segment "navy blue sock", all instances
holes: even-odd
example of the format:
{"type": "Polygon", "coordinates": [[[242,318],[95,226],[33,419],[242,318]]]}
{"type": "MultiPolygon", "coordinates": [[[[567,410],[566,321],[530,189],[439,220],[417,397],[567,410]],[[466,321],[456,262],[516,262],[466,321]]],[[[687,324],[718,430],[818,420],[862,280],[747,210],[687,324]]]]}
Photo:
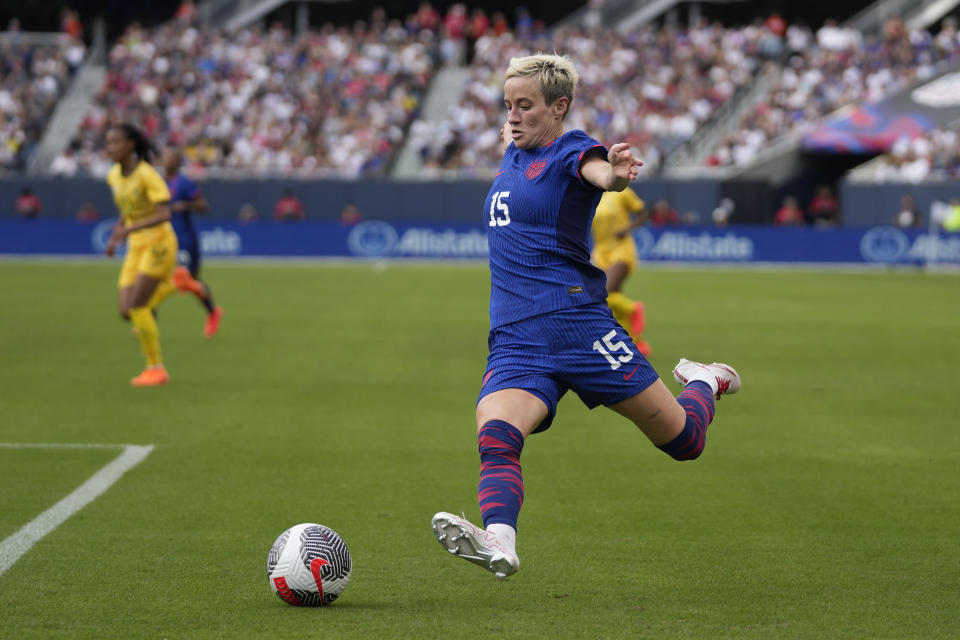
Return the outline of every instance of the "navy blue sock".
{"type": "Polygon", "coordinates": [[[200,298],[201,303],[205,308],[208,314],[214,313],[213,312],[215,305],[212,297],[212,293],[209,287],[206,283],[202,283],[207,296],[200,298]]]}
{"type": "Polygon", "coordinates": [[[478,487],[478,499],[483,520],[484,527],[497,523],[507,524],[516,529],[519,512],[523,502],[524,490],[521,467],[519,461],[524,441],[520,431],[505,421],[493,420],[483,425],[478,434],[479,449],[481,461],[481,476],[478,487]]]}
{"type": "Polygon", "coordinates": [[[715,409],[713,392],[708,383],[701,381],[694,381],[689,383],[677,398],[678,403],[684,408],[687,417],[685,426],[681,433],[668,443],[657,447],[678,460],[691,460],[697,458],[704,450],[707,427],[713,419],[715,409]]]}

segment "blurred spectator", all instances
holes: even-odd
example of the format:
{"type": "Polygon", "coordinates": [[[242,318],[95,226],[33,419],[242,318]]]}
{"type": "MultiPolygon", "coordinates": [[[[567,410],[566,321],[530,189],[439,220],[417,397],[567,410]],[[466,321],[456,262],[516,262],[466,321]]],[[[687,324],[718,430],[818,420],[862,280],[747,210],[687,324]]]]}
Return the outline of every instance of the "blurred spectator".
{"type": "Polygon", "coordinates": [[[242,224],[247,224],[257,222],[259,218],[259,215],[255,207],[250,203],[244,203],[238,212],[237,217],[237,221],[242,224]]]}
{"type": "Polygon", "coordinates": [[[817,188],[815,195],[809,204],[807,210],[808,222],[814,226],[827,227],[836,226],[839,222],[839,204],[830,187],[825,185],[822,185],[817,188]]]}
{"type": "Polygon", "coordinates": [[[508,32],[510,28],[505,16],[502,12],[496,12],[492,14],[491,23],[492,35],[495,37],[499,37],[508,32]]]}
{"type": "Polygon", "coordinates": [[[276,203],[274,207],[273,216],[275,222],[295,222],[304,220],[306,217],[305,209],[301,201],[295,197],[291,190],[285,190],[282,197],[276,203]]]}
{"type": "Polygon", "coordinates": [[[474,41],[480,37],[486,35],[491,25],[490,20],[483,9],[479,8],[474,8],[471,13],[470,19],[467,30],[469,38],[474,41]]]}
{"type": "Polygon", "coordinates": [[[782,38],[786,35],[788,26],[785,20],[777,13],[772,13],[765,21],[765,25],[768,30],[775,35],[782,38]]]}
{"type": "Polygon", "coordinates": [[[960,179],[960,135],[956,130],[946,129],[934,129],[920,136],[910,139],[904,137],[897,140],[892,146],[890,151],[877,160],[872,172],[872,179],[879,182],[896,181],[918,182],[931,179],[960,179]]]}
{"type": "Polygon", "coordinates": [[[15,210],[18,216],[22,219],[32,219],[38,217],[42,210],[42,203],[39,197],[33,193],[29,186],[22,189],[20,196],[15,200],[15,210]]]}
{"type": "Polygon", "coordinates": [[[421,2],[417,11],[411,18],[414,25],[418,30],[434,31],[438,28],[441,18],[440,13],[434,8],[430,2],[421,2]]]}
{"type": "Polygon", "coordinates": [[[191,24],[197,19],[197,9],[193,0],[183,0],[177,9],[174,16],[175,20],[184,25],[191,24]]]}
{"type": "Polygon", "coordinates": [[[96,208],[92,202],[87,201],[81,204],[78,210],[75,218],[78,223],[94,223],[100,220],[100,213],[96,208]]]}
{"type": "Polygon", "coordinates": [[[83,33],[83,28],[78,13],[74,10],[64,6],[61,10],[61,31],[71,38],[78,39],[82,39],[83,33]]]}
{"type": "Polygon", "coordinates": [[[73,145],[70,145],[55,157],[50,167],[50,173],[57,176],[70,177],[76,175],[78,168],[78,164],[73,145]]]}
{"type": "Polygon", "coordinates": [[[354,204],[350,203],[345,206],[342,210],[339,217],[340,223],[344,225],[354,225],[362,221],[364,218],[358,207],[354,204]]]}
{"type": "Polygon", "coordinates": [[[774,223],[779,226],[797,226],[805,224],[804,214],[802,210],[799,206],[795,197],[788,197],[784,198],[781,208],[776,213],[774,219],[774,223]]]}
{"type": "Polygon", "coordinates": [[[711,217],[715,226],[723,228],[728,226],[732,217],[735,207],[733,200],[729,198],[723,198],[713,211],[711,217]]]}
{"type": "Polygon", "coordinates": [[[892,222],[893,226],[901,228],[918,228],[922,226],[923,222],[920,214],[915,204],[914,197],[910,194],[905,194],[901,197],[900,208],[894,216],[892,222]]]}
{"type": "Polygon", "coordinates": [[[659,199],[653,206],[649,219],[651,225],[656,226],[671,226],[680,224],[680,216],[677,210],[672,207],[666,199],[659,199]]]}

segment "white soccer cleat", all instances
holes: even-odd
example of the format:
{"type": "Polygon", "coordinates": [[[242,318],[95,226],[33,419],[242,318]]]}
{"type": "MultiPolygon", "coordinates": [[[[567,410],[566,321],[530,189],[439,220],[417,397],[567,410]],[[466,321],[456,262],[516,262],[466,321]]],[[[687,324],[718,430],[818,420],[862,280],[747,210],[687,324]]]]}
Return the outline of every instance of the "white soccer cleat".
{"type": "Polygon", "coordinates": [[[495,534],[475,526],[464,518],[445,512],[439,512],[432,518],[432,527],[439,542],[448,552],[480,566],[495,574],[498,579],[502,580],[519,570],[519,559],[515,553],[511,552],[495,534]]]}
{"type": "Polygon", "coordinates": [[[735,394],[741,387],[741,379],[738,373],[732,367],[721,363],[703,364],[682,358],[673,370],[675,380],[684,387],[692,381],[702,381],[708,383],[718,401],[723,394],[735,394]]]}

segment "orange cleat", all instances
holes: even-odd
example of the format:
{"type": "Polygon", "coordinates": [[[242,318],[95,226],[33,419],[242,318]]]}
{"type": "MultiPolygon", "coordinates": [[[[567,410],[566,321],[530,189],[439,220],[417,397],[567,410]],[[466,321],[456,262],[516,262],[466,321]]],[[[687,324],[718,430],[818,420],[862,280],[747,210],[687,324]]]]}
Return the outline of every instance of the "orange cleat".
{"type": "Polygon", "coordinates": [[[218,332],[220,321],[224,312],[221,307],[217,305],[210,314],[208,314],[204,329],[204,336],[209,339],[213,337],[218,332]]]}
{"type": "Polygon", "coordinates": [[[636,336],[640,336],[643,332],[645,328],[645,308],[643,302],[637,301],[634,305],[631,315],[630,324],[630,334],[636,336]]]}
{"type": "Polygon", "coordinates": [[[186,267],[180,266],[175,269],[172,278],[173,284],[179,290],[183,292],[190,292],[201,298],[205,298],[206,292],[202,283],[192,277],[186,267]]]}
{"type": "Polygon", "coordinates": [[[168,383],[170,378],[164,367],[161,365],[158,367],[145,369],[141,374],[131,379],[131,385],[135,387],[160,386],[168,383]]]}

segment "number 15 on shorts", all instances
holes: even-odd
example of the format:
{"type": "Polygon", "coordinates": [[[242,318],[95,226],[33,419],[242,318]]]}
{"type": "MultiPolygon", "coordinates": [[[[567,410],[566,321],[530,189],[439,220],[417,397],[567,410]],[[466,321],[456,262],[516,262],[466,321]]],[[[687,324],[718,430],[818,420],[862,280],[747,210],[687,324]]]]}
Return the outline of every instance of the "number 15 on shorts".
{"type": "Polygon", "coordinates": [[[630,362],[633,358],[634,354],[627,344],[621,340],[613,343],[617,330],[612,330],[603,337],[602,342],[598,340],[593,343],[592,347],[607,359],[612,370],[616,370],[624,363],[630,362]],[[617,355],[620,351],[623,354],[617,355]]]}

